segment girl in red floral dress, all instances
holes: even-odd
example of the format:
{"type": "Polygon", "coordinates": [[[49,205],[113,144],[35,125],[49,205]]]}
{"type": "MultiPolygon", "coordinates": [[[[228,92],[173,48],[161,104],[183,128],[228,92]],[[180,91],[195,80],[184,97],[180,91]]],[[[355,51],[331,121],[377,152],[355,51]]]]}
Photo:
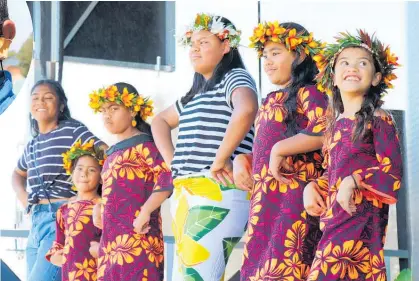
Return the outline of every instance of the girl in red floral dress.
{"type": "Polygon", "coordinates": [[[90,105],[94,110],[102,113],[104,124],[108,131],[117,136],[118,142],[108,150],[102,173],[103,186],[102,199],[102,219],[98,221],[102,226],[102,235],[99,248],[98,269],[98,280],[103,281],[163,281],[164,269],[163,257],[164,249],[160,211],[160,206],[170,195],[173,189],[171,173],[155,145],[151,133],[150,127],[145,121],[152,113],[153,108],[151,100],[143,98],[132,85],[124,83],[118,83],[105,89],[101,89],[90,96],[91,100],[90,105]]]}
{"type": "Polygon", "coordinates": [[[316,89],[314,78],[318,71],[314,60],[322,48],[321,43],[313,38],[304,27],[294,23],[275,23],[258,24],[251,39],[252,45],[264,59],[264,69],[270,80],[279,89],[268,94],[260,107],[256,120],[256,132],[252,154],[237,156],[234,165],[234,182],[241,188],[252,191],[251,203],[248,226],[248,237],[244,251],[244,261],[241,271],[241,281],[269,280],[305,280],[314,255],[315,248],[321,235],[317,219],[306,214],[303,205],[303,190],[306,184],[322,175],[322,157],[320,153],[324,128],[321,121],[324,116],[327,105],[327,97],[316,89]]]}
{"type": "Polygon", "coordinates": [[[62,281],[68,281],[77,280],[81,281],[96,280],[96,258],[91,254],[89,250],[91,242],[100,241],[101,230],[94,226],[92,216],[94,205],[98,203],[100,199],[98,192],[101,180],[100,175],[103,162],[103,152],[94,150],[94,139],[83,145],[80,139],[64,156],[64,167],[71,176],[77,192],[77,196],[59,208],[56,215],[56,240],[51,248],[46,255],[47,260],[57,266],[62,267],[62,281]]]}

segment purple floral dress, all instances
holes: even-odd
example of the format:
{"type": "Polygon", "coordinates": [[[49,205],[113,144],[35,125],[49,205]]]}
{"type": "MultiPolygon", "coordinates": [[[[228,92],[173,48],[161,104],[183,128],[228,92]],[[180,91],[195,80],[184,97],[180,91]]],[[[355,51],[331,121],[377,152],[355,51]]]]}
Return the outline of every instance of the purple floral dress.
{"type": "Polygon", "coordinates": [[[402,159],[398,136],[393,120],[389,115],[384,117],[375,117],[369,129],[367,138],[362,141],[351,142],[352,129],[356,120],[349,118],[344,118],[337,120],[330,143],[327,148],[328,154],[325,161],[328,166],[327,173],[317,180],[319,189],[326,201],[328,208],[327,212],[322,216],[320,225],[324,235],[320,240],[308,280],[357,280],[386,281],[386,273],[383,248],[388,220],[389,204],[395,203],[397,199],[397,193],[400,187],[402,176],[402,159]],[[362,179],[361,188],[354,191],[354,198],[357,211],[351,216],[344,211],[335,199],[342,179],[355,173],[362,179]]]}
{"type": "MultiPolygon", "coordinates": [[[[291,171],[283,171],[283,175],[291,180],[291,184],[282,184],[275,180],[268,169],[271,150],[274,144],[287,138],[287,124],[284,120],[288,113],[285,104],[288,97],[288,91],[277,91],[269,94],[259,109],[256,121],[256,134],[253,149],[253,171],[254,185],[252,193],[246,243],[244,251],[244,261],[241,271],[241,280],[245,281],[274,280],[305,280],[314,256],[316,246],[321,236],[319,228],[319,220],[306,214],[303,204],[303,190],[307,184],[321,176],[323,172],[322,165],[323,159],[319,151],[288,157],[287,161],[295,168],[291,171]]],[[[308,86],[300,89],[297,96],[297,113],[296,117],[297,133],[319,136],[324,133],[324,118],[327,106],[327,96],[317,91],[316,86],[308,86]]]]}

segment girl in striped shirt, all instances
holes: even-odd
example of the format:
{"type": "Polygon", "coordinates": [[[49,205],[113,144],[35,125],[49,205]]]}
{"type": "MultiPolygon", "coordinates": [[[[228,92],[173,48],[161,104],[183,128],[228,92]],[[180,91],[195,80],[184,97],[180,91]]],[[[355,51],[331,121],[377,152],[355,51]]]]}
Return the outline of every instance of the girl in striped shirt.
{"type": "Polygon", "coordinates": [[[192,86],[188,93],[173,105],[162,112],[153,120],[152,129],[156,144],[167,163],[171,163],[175,190],[171,200],[171,212],[173,216],[173,229],[177,251],[172,280],[185,280],[187,276],[194,276],[196,280],[215,281],[222,280],[229,257],[236,243],[241,239],[246,225],[249,202],[247,198],[247,192],[236,189],[232,180],[232,161],[238,154],[251,152],[254,132],[253,123],[257,109],[257,92],[254,80],[245,69],[238,50],[240,32],[227,18],[199,13],[182,38],[182,43],[190,47],[189,56],[195,72],[192,86]],[[171,130],[179,126],[179,133],[175,149],[172,144],[171,130]]]}
{"type": "Polygon", "coordinates": [[[45,258],[46,253],[51,247],[55,238],[56,227],[55,222],[58,208],[77,193],[71,189],[72,184],[63,166],[62,155],[73,146],[79,138],[83,144],[93,139],[95,148],[103,149],[107,146],[97,138],[81,123],[71,118],[66,96],[62,87],[58,82],[51,80],[41,80],[34,85],[31,92],[31,127],[33,138],[28,143],[13,174],[13,186],[18,199],[31,215],[32,226],[31,227],[26,250],[27,264],[27,276],[30,281],[50,281],[61,280],[60,268],[48,262],[45,258]]]}

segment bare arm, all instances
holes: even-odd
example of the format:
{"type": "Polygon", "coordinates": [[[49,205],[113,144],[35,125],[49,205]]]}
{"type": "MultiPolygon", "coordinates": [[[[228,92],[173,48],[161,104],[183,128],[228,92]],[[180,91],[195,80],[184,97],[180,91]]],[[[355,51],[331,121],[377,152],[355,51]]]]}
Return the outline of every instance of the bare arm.
{"type": "Polygon", "coordinates": [[[103,223],[102,212],[103,204],[101,203],[97,203],[93,208],[93,222],[94,226],[100,229],[103,229],[103,223]]]}
{"type": "Polygon", "coordinates": [[[20,202],[24,208],[26,208],[28,204],[28,192],[26,191],[26,187],[27,173],[17,168],[13,171],[12,178],[12,186],[17,196],[17,198],[20,202]]]}
{"type": "Polygon", "coordinates": [[[61,267],[62,267],[64,259],[63,258],[63,249],[59,250],[52,255],[51,254],[50,261],[50,262],[56,266],[61,267]]]}
{"type": "Polygon", "coordinates": [[[283,140],[276,143],[272,148],[270,157],[269,170],[272,174],[274,178],[284,184],[288,184],[291,182],[289,180],[282,176],[281,167],[291,171],[293,169],[286,160],[288,156],[290,156],[313,151],[320,149],[322,146],[323,136],[312,136],[300,133],[294,136],[283,140]]]}
{"type": "Polygon", "coordinates": [[[134,220],[133,225],[135,231],[140,234],[144,234],[148,232],[151,228],[149,224],[151,217],[151,213],[161,206],[164,201],[170,196],[171,192],[170,190],[164,190],[166,191],[154,192],[150,196],[142,207],[138,215],[134,220]]]}
{"type": "Polygon", "coordinates": [[[233,153],[240,144],[250,129],[254,122],[258,108],[258,104],[257,97],[254,91],[249,88],[243,87],[234,90],[232,94],[232,102],[234,106],[233,114],[226,130],[226,132],[222,142],[217,152],[215,162],[220,161],[225,161],[230,158],[233,153]]]}
{"type": "Polygon", "coordinates": [[[179,117],[174,106],[173,105],[158,114],[153,120],[151,126],[154,139],[155,143],[163,158],[167,165],[170,167],[173,159],[174,153],[174,149],[171,134],[171,130],[179,126],[179,117]]]}
{"type": "Polygon", "coordinates": [[[285,157],[315,151],[321,148],[323,144],[323,136],[312,136],[305,134],[300,133],[296,135],[278,142],[273,146],[272,151],[277,156],[281,156],[285,157]]]}
{"type": "Polygon", "coordinates": [[[141,212],[145,211],[146,212],[149,214],[151,214],[153,212],[162,205],[165,200],[169,197],[172,192],[170,191],[162,191],[160,192],[153,192],[151,196],[149,197],[145,203],[141,208],[141,212]]]}
{"type": "Polygon", "coordinates": [[[252,172],[252,164],[253,154],[240,154],[234,159],[233,164],[233,171],[234,183],[236,186],[238,188],[245,191],[249,191],[251,190],[253,185],[252,172]]]}
{"type": "Polygon", "coordinates": [[[234,183],[233,167],[230,158],[233,153],[245,137],[254,122],[258,108],[257,96],[254,91],[246,87],[241,87],[234,90],[232,94],[232,101],[234,108],[230,121],[228,125],[222,142],[216,154],[215,160],[211,167],[211,172],[212,178],[216,180],[217,182],[226,186],[230,183],[234,183]]]}

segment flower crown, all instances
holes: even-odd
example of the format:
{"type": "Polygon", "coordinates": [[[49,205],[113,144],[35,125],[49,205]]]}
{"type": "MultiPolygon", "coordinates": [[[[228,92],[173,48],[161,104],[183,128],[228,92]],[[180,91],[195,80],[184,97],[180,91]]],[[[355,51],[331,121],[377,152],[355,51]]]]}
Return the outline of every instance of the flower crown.
{"type": "Polygon", "coordinates": [[[62,154],[63,158],[64,169],[65,169],[67,174],[70,175],[74,159],[75,160],[82,156],[88,155],[91,156],[97,160],[98,160],[100,166],[103,166],[104,161],[106,157],[104,155],[103,157],[96,152],[94,148],[94,139],[92,139],[88,142],[82,145],[82,142],[80,138],[67,152],[62,154]]]}
{"type": "Polygon", "coordinates": [[[256,49],[260,58],[262,56],[265,43],[270,41],[284,44],[289,51],[293,51],[301,53],[305,53],[313,58],[320,53],[324,46],[320,41],[312,39],[314,38],[311,32],[309,35],[303,35],[297,32],[295,28],[285,28],[280,25],[278,21],[273,22],[269,22],[259,23],[257,27],[254,28],[253,35],[249,38],[251,43],[250,43],[249,47],[256,49]]]}
{"type": "Polygon", "coordinates": [[[149,117],[153,116],[153,108],[154,110],[153,101],[149,98],[145,98],[141,95],[133,93],[129,93],[128,89],[125,87],[122,93],[120,93],[115,85],[112,85],[106,88],[102,88],[90,94],[90,99],[89,106],[97,113],[102,105],[109,102],[114,102],[120,105],[123,105],[132,111],[140,114],[141,118],[145,121],[149,117]]]}
{"type": "Polygon", "coordinates": [[[384,46],[374,35],[370,36],[364,30],[357,30],[358,34],[354,36],[348,33],[341,33],[336,37],[337,43],[335,44],[330,44],[325,48],[324,52],[316,58],[316,62],[320,71],[316,78],[318,90],[325,92],[329,95],[331,95],[333,87],[333,79],[332,77],[335,60],[345,48],[354,47],[360,47],[365,49],[371,53],[374,59],[378,64],[380,68],[378,71],[382,73],[383,78],[377,86],[382,94],[388,93],[386,89],[393,88],[391,81],[398,77],[393,72],[397,66],[401,66],[397,63],[398,58],[390,50],[389,46],[384,46]]]}
{"type": "Polygon", "coordinates": [[[234,48],[239,46],[240,40],[241,31],[236,29],[232,24],[226,24],[221,21],[223,17],[210,15],[208,14],[202,13],[196,15],[195,21],[187,27],[185,34],[179,40],[181,45],[187,46],[191,46],[192,44],[191,40],[193,33],[202,30],[206,30],[212,33],[217,36],[221,40],[229,39],[230,46],[234,48]]]}

